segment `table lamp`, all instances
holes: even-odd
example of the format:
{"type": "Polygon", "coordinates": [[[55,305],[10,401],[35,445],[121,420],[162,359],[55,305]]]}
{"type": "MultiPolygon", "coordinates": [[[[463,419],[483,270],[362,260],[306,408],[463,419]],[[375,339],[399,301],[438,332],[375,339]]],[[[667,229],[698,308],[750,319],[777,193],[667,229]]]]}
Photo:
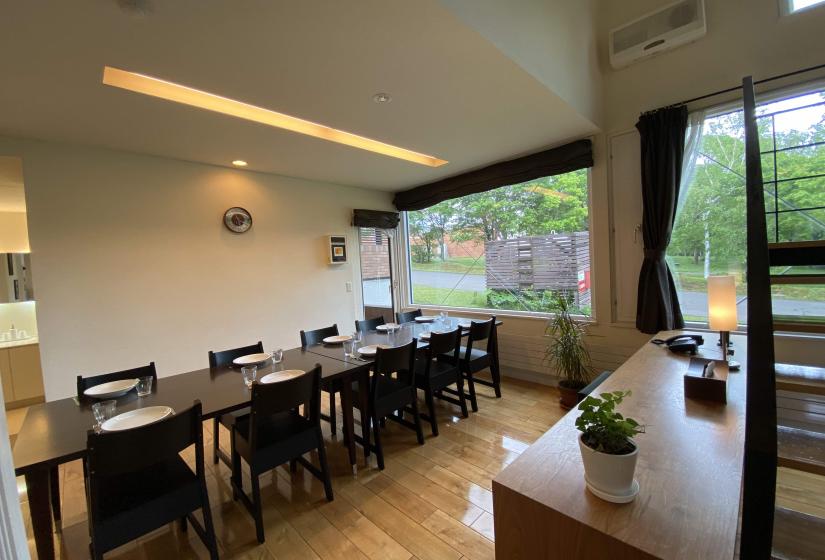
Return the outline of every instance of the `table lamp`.
{"type": "Polygon", "coordinates": [[[707,280],[708,290],[708,308],[709,328],[720,332],[720,344],[722,351],[722,360],[728,364],[730,370],[738,370],[740,366],[737,362],[728,361],[730,333],[738,328],[736,299],[735,278],[731,274],[722,276],[709,276],[707,280]]]}

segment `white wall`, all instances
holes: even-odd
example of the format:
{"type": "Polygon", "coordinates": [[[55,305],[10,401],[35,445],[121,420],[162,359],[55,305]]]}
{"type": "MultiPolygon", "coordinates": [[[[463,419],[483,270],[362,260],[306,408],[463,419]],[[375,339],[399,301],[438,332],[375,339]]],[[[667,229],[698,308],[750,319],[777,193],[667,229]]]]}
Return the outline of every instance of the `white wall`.
{"type": "Polygon", "coordinates": [[[595,21],[598,1],[594,0],[515,0],[440,0],[443,4],[461,20],[493,43],[496,47],[596,126],[602,126],[602,91],[597,52],[595,21]]]}
{"type": "Polygon", "coordinates": [[[206,367],[208,349],[221,349],[263,341],[266,348],[299,346],[298,330],[337,323],[345,329],[354,323],[358,303],[357,242],[350,224],[352,207],[390,209],[391,194],[101,149],[0,138],[0,154],[22,155],[42,362],[47,400],[73,395],[76,375],[107,372],[155,361],[161,376],[206,367]],[[231,206],[241,206],[251,211],[254,226],[244,235],[231,234],[222,224],[222,213],[231,206]],[[333,266],[326,264],[325,235],[348,234],[350,264],[333,266]],[[353,281],[355,291],[347,293],[344,285],[353,281]]]}

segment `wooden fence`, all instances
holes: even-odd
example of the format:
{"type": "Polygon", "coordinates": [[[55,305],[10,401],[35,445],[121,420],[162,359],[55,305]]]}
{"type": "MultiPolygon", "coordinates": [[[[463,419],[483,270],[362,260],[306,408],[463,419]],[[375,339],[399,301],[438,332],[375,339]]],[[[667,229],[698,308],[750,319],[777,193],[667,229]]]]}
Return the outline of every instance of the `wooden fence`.
{"type": "Polygon", "coordinates": [[[488,289],[515,291],[529,290],[538,291],[562,291],[574,295],[576,305],[589,305],[591,300],[590,293],[590,257],[588,232],[573,232],[486,242],[485,247],[486,271],[486,285],[488,289]]]}

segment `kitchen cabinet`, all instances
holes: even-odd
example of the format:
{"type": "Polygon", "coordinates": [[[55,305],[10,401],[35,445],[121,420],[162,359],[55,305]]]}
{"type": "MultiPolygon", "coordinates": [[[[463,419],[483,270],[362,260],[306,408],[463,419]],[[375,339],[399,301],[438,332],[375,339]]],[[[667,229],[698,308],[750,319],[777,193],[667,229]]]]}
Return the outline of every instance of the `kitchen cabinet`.
{"type": "Polygon", "coordinates": [[[39,350],[39,344],[33,344],[13,346],[8,348],[0,348],[0,368],[6,405],[13,407],[17,405],[23,406],[44,400],[44,389],[39,350]]]}

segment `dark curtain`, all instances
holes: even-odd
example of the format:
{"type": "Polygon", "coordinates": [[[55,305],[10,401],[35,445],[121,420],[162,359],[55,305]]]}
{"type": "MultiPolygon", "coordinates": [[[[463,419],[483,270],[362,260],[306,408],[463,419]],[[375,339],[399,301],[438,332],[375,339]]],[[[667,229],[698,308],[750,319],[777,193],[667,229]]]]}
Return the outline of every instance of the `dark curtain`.
{"type": "Polygon", "coordinates": [[[641,137],[641,166],[643,209],[642,229],[644,246],[644,260],[641,268],[638,291],[636,327],[644,333],[654,334],[662,330],[678,329],[684,327],[684,323],[673,278],[665,259],[665,254],[671,238],[679,192],[688,115],[686,106],[664,108],[643,114],[636,125],[641,137]]]}
{"type": "Polygon", "coordinates": [[[566,173],[593,166],[592,148],[590,139],[585,139],[523,157],[499,163],[397,193],[394,199],[394,203],[398,210],[405,211],[418,210],[432,206],[442,201],[516,184],[538,178],[566,173]]]}
{"type": "Polygon", "coordinates": [[[385,229],[392,229],[396,228],[399,222],[399,214],[396,212],[381,211],[375,210],[355,209],[353,212],[353,225],[359,227],[369,227],[385,229]]]}

